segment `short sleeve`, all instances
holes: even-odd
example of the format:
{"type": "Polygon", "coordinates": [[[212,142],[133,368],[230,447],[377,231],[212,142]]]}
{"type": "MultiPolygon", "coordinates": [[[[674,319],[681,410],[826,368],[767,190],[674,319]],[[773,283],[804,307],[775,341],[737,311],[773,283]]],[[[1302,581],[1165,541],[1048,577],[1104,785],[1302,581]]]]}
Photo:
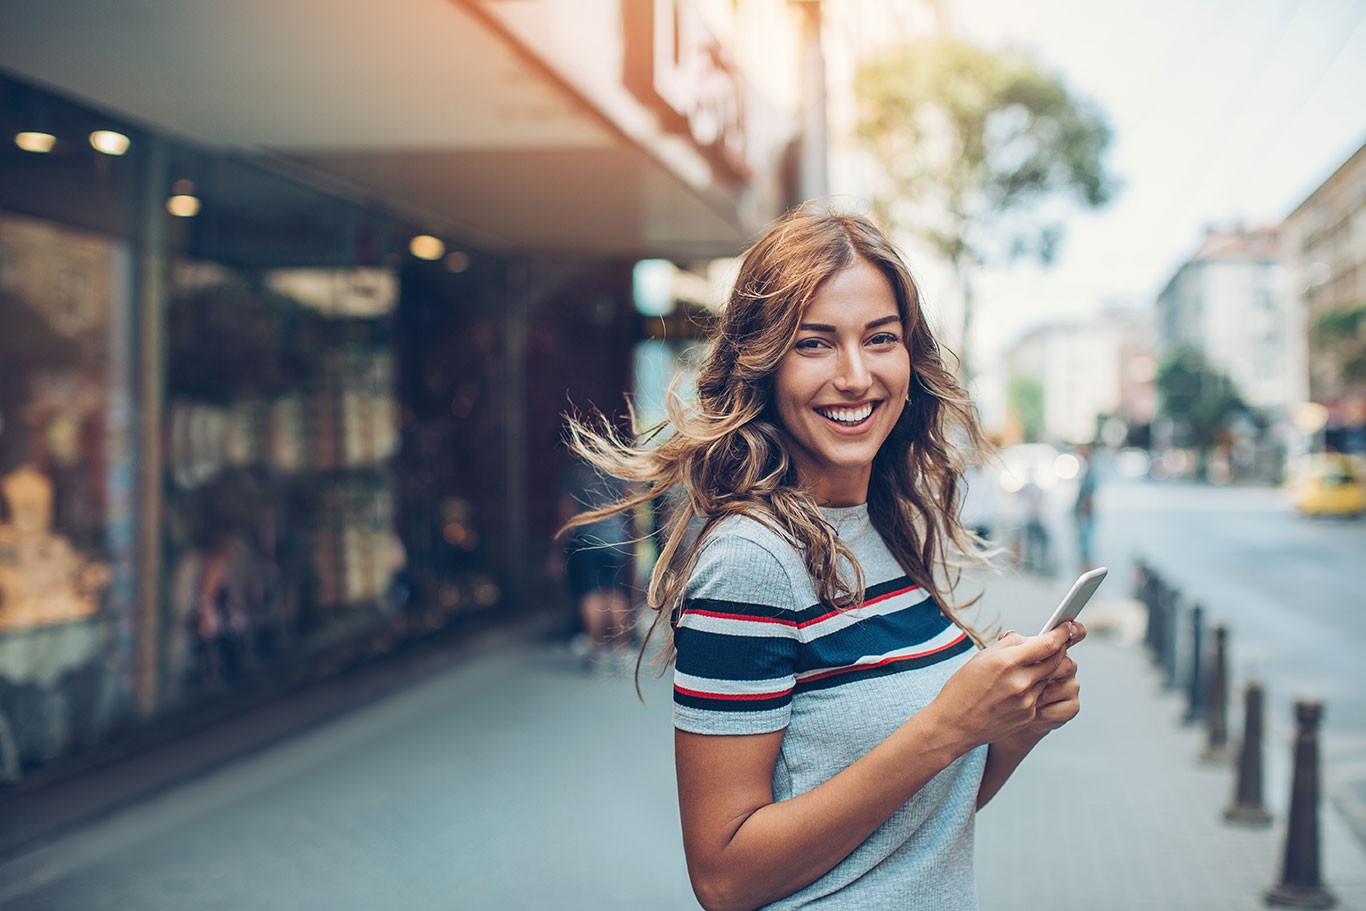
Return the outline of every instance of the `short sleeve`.
{"type": "Polygon", "coordinates": [[[782,563],[760,544],[737,535],[723,535],[705,543],[686,587],[682,610],[675,628],[674,724],[679,730],[707,734],[757,734],[784,729],[789,722],[799,640],[792,585],[782,563]]]}

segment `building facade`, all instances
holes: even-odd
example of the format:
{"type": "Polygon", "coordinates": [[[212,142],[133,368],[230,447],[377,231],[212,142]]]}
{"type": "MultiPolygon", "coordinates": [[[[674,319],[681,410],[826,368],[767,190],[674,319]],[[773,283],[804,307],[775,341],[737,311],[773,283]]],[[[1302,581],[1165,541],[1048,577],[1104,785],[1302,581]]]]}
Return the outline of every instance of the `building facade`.
{"type": "Polygon", "coordinates": [[[1230,378],[1243,401],[1273,419],[1285,415],[1308,397],[1303,326],[1297,310],[1289,300],[1281,234],[1277,228],[1208,230],[1197,252],[1177,269],[1157,298],[1158,357],[1183,349],[1199,352],[1210,365],[1230,378]]]}
{"type": "MultiPolygon", "coordinates": [[[[0,691],[0,781],[99,743],[113,732],[202,706],[479,616],[512,615],[555,595],[542,570],[555,527],[555,493],[566,458],[557,436],[569,405],[621,415],[642,327],[633,302],[633,264],[646,257],[689,263],[736,253],[762,225],[805,194],[803,97],[768,98],[737,62],[736,47],[760,44],[760,29],[726,5],[685,0],[552,2],[241,3],[202,8],[166,2],[98,6],[60,0],[35,8],[0,3],[0,127],[0,691]]],[[[810,37],[803,10],[773,2],[761,35],[797,73],[810,37]]]]}
{"type": "Polygon", "coordinates": [[[1306,326],[1309,351],[1309,398],[1322,408],[1322,444],[1343,451],[1366,453],[1366,145],[1357,151],[1284,220],[1283,229],[1289,277],[1289,296],[1306,326]]]}
{"type": "Polygon", "coordinates": [[[1131,438],[1141,440],[1155,413],[1151,322],[1141,312],[1113,307],[1102,310],[1093,317],[1049,323],[1024,334],[1008,351],[1005,360],[1008,383],[1019,396],[1022,383],[1034,387],[1039,397],[1038,426],[1026,428],[1019,413],[1014,416],[1011,440],[1029,438],[1057,443],[1083,443],[1110,437],[1106,442],[1122,443],[1131,438]],[[1122,428],[1102,430],[1110,418],[1122,422],[1122,428]]]}

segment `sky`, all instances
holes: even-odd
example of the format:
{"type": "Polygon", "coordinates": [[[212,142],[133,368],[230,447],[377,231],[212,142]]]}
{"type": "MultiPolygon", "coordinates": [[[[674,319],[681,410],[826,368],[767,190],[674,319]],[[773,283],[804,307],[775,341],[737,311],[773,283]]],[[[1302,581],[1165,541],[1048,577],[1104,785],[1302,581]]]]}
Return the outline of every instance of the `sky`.
{"type": "Polygon", "coordinates": [[[1049,270],[1028,263],[981,273],[975,286],[979,299],[973,348],[979,356],[991,356],[1038,322],[1087,312],[1110,300],[1149,305],[1179,265],[1195,251],[1207,226],[1277,224],[1366,141],[1366,0],[948,0],[954,28],[963,36],[989,47],[1011,46],[1029,51],[1075,93],[1102,107],[1114,132],[1108,161],[1122,188],[1107,208],[1070,217],[1060,257],[1049,270]]]}

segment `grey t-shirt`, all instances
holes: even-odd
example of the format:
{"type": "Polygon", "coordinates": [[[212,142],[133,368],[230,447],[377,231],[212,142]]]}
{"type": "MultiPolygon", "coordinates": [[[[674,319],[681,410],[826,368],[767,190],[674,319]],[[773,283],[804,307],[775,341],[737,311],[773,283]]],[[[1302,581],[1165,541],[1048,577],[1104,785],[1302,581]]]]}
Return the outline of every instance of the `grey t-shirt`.
{"type": "MultiPolygon", "coordinates": [[[[782,536],[754,519],[734,516],[719,523],[705,541],[687,585],[676,631],[674,722],[679,729],[702,734],[751,734],[785,730],[773,777],[775,802],[813,789],[860,758],[928,704],[951,675],[975,652],[972,641],[947,619],[928,592],[911,584],[868,519],[866,506],[821,510],[859,561],[865,575],[866,595],[862,605],[835,612],[822,606],[797,550],[782,536]]],[[[975,911],[977,904],[973,860],[973,822],[987,748],[981,746],[949,765],[832,870],[799,892],[765,906],[769,909],[935,909],[939,911],[975,911]]]]}

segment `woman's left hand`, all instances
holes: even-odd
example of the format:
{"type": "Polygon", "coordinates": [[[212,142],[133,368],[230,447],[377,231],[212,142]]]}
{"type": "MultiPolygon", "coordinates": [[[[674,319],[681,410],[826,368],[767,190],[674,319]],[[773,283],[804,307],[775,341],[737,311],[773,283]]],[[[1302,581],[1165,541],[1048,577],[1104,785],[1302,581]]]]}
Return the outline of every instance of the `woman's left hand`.
{"type": "MultiPolygon", "coordinates": [[[[1036,705],[1034,721],[1026,729],[1027,735],[1038,738],[1064,725],[1078,714],[1080,707],[1080,685],[1076,678],[1077,664],[1068,654],[1062,661],[1057,671],[1046,683],[1036,705]]],[[[1086,635],[1086,627],[1080,621],[1070,621],[1069,649],[1084,639],[1086,635]]]]}

